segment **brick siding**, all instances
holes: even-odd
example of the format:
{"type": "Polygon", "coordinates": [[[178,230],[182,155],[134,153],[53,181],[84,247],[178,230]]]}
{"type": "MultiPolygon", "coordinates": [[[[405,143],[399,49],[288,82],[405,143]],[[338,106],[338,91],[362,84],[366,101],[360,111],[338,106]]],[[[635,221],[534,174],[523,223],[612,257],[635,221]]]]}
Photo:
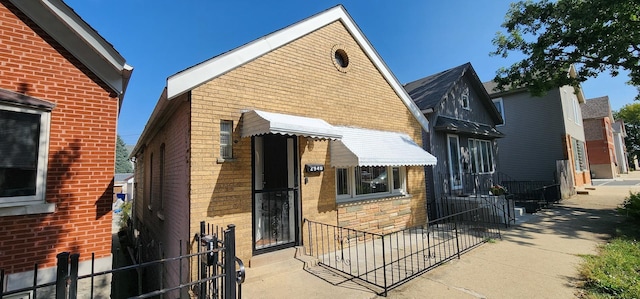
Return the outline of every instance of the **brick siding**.
{"type": "Polygon", "coordinates": [[[46,197],[47,202],[56,204],[56,213],[47,214],[0,217],[0,268],[12,273],[31,270],[35,262],[45,267],[55,265],[55,255],[60,252],[67,251],[81,254],[81,261],[90,259],[93,252],[97,259],[111,254],[111,205],[113,194],[114,161],[118,99],[114,97],[101,81],[94,76],[78,61],[54,40],[7,1],[0,1],[0,52],[3,58],[0,62],[0,88],[17,91],[26,86],[28,95],[55,103],[56,107],[52,110],[46,197]]]}
{"type": "MultiPolygon", "coordinates": [[[[421,127],[340,22],[335,22],[252,61],[192,90],[191,143],[191,219],[190,230],[192,235],[199,230],[199,221],[204,220],[221,225],[237,224],[237,254],[246,261],[252,255],[251,138],[241,138],[241,110],[246,109],[258,109],[273,112],[320,118],[334,125],[344,125],[381,130],[408,133],[415,142],[421,143],[421,127]],[[219,148],[219,120],[232,120],[234,124],[233,138],[234,162],[217,163],[219,148]],[[331,50],[337,43],[348,53],[350,66],[347,72],[339,72],[333,64],[331,50]]],[[[329,142],[298,137],[300,175],[305,176],[302,167],[307,163],[319,163],[325,166],[325,172],[308,176],[306,184],[303,177],[300,189],[303,218],[337,225],[341,217],[335,202],[335,171],[330,165],[329,142]]],[[[410,209],[410,220],[419,222],[426,219],[424,208],[425,196],[424,173],[422,167],[408,167],[408,192],[413,195],[404,206],[410,209]]],[[[406,223],[406,215],[401,222],[406,223]]]]}

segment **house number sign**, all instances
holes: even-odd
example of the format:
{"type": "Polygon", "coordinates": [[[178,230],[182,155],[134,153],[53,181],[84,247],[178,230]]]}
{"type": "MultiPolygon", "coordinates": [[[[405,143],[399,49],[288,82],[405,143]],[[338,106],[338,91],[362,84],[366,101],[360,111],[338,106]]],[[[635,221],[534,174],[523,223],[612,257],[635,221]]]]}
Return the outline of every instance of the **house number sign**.
{"type": "Polygon", "coordinates": [[[305,164],[305,172],[320,172],[324,171],[324,165],[320,164],[305,164]]]}

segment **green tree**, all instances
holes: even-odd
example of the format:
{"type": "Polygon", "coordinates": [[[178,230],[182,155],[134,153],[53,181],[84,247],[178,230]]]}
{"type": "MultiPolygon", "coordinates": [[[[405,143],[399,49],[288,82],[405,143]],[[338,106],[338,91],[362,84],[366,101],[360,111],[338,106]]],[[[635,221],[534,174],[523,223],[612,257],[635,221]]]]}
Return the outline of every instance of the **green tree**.
{"type": "Polygon", "coordinates": [[[127,149],[126,150],[126,145],[119,135],[117,135],[116,154],[115,173],[133,173],[133,168],[129,160],[129,153],[127,149]]]}
{"type": "MultiPolygon", "coordinates": [[[[528,0],[512,3],[502,26],[507,32],[497,32],[493,42],[497,49],[490,55],[498,55],[506,58],[511,53],[518,53],[524,55],[523,59],[506,68],[500,68],[495,78],[499,88],[504,89],[511,86],[528,87],[532,95],[541,95],[551,88],[566,85],[576,86],[591,77],[596,77],[601,73],[607,71],[613,76],[617,76],[622,69],[628,71],[630,79],[627,83],[640,88],[640,0],[544,0],[537,2],[528,0]],[[570,65],[575,65],[577,72],[576,77],[566,76],[570,65]]],[[[635,98],[640,99],[640,94],[635,98]]]]}
{"type": "Polygon", "coordinates": [[[628,164],[633,165],[631,160],[636,155],[640,156],[640,103],[635,103],[631,104],[627,104],[618,111],[614,113],[614,119],[622,119],[624,122],[625,128],[627,135],[625,139],[625,144],[628,154],[630,160],[628,164]]]}

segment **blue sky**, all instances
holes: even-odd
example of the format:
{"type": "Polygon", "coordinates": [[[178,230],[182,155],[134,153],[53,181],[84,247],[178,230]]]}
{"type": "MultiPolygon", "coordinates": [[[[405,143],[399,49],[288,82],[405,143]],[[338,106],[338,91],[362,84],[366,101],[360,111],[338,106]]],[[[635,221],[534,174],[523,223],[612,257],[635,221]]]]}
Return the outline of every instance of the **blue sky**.
{"type": "MultiPolygon", "coordinates": [[[[507,66],[515,60],[488,56],[494,48],[491,41],[500,27],[511,0],[475,1],[461,0],[439,1],[405,0],[391,1],[373,0],[345,1],[316,0],[312,1],[288,0],[280,1],[158,0],[64,0],[68,5],[115,47],[134,69],[119,119],[118,132],[128,145],[136,143],[166,83],[166,78],[184,69],[325,10],[338,4],[343,5],[397,78],[403,84],[470,61],[482,81],[492,80],[498,67],[507,66]]],[[[629,78],[624,74],[612,79],[607,73],[591,80],[582,85],[586,98],[608,95],[614,111],[632,102],[638,91],[625,83],[629,78]]]]}

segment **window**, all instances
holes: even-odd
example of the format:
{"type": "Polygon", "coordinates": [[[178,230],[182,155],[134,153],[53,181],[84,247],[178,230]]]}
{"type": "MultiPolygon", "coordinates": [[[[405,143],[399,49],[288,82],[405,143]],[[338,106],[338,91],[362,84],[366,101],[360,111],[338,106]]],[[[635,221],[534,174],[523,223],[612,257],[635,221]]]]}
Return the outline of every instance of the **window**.
{"type": "Polygon", "coordinates": [[[584,143],[574,138],[572,138],[572,143],[574,158],[574,163],[575,169],[577,172],[586,171],[586,161],[585,156],[584,143]]]}
{"type": "Polygon", "coordinates": [[[360,199],[374,198],[405,194],[405,167],[366,166],[360,167],[336,168],[336,193],[338,199],[360,199]]]}
{"type": "Polygon", "coordinates": [[[153,196],[154,191],[153,186],[153,153],[150,154],[149,169],[149,198],[147,207],[150,211],[152,210],[153,196]]]}
{"type": "Polygon", "coordinates": [[[220,157],[223,159],[233,159],[232,146],[232,139],[233,121],[223,120],[220,123],[220,157]]]}
{"type": "Polygon", "coordinates": [[[465,88],[461,96],[462,106],[462,107],[466,109],[470,109],[469,104],[469,92],[468,88],[465,88]]]}
{"type": "Polygon", "coordinates": [[[581,110],[579,102],[575,93],[573,95],[572,93],[573,112],[574,113],[573,118],[574,116],[574,122],[578,125],[582,125],[582,121],[581,110]]]}
{"type": "Polygon", "coordinates": [[[491,141],[474,139],[469,139],[469,148],[471,164],[471,169],[472,173],[489,173],[494,171],[494,166],[492,146],[491,141]]]}
{"type": "MultiPolygon", "coordinates": [[[[45,204],[45,198],[46,180],[49,140],[50,111],[37,110],[25,107],[0,105],[0,208],[45,204]]],[[[54,205],[49,208],[42,206],[45,210],[39,212],[53,212],[54,205]]]]}
{"type": "Polygon", "coordinates": [[[160,154],[159,161],[159,194],[158,198],[159,202],[159,210],[163,210],[164,183],[165,169],[165,145],[166,144],[162,143],[160,149],[159,156],[160,154]]]}
{"type": "Polygon", "coordinates": [[[503,120],[503,124],[500,125],[504,125],[506,121],[504,109],[504,104],[502,98],[497,98],[492,100],[496,108],[500,114],[503,120]]]}

